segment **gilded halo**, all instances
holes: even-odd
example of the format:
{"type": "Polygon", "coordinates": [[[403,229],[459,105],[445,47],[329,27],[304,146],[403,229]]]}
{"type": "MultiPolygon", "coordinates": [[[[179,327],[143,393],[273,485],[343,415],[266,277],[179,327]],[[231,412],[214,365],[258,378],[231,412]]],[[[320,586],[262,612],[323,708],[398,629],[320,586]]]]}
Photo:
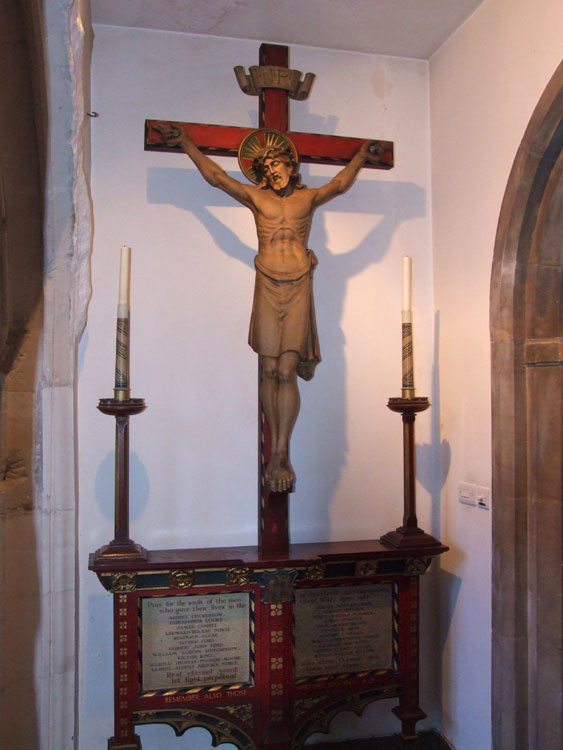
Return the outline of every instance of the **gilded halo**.
{"type": "Polygon", "coordinates": [[[281,132],[273,129],[262,128],[252,131],[242,142],[238,151],[238,159],[240,168],[244,175],[252,182],[258,184],[259,180],[256,175],[252,166],[253,160],[257,156],[261,149],[267,146],[278,146],[282,148],[289,148],[293,155],[294,160],[298,163],[298,153],[293,143],[288,136],[281,132]]]}

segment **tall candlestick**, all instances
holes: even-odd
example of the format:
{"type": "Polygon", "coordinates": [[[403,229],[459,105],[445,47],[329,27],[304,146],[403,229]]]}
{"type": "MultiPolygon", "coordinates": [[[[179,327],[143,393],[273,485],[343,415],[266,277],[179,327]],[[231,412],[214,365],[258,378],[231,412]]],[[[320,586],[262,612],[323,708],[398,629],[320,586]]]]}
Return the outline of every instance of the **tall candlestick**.
{"type": "Polygon", "coordinates": [[[121,401],[129,399],[130,395],[129,372],[130,311],[130,280],[131,248],[127,246],[122,246],[121,251],[119,290],[117,313],[116,348],[115,385],[114,392],[115,398],[121,401]]]}
{"type": "Polygon", "coordinates": [[[412,318],[412,257],[405,256],[403,259],[403,283],[402,306],[402,398],[410,398],[414,397],[414,374],[413,351],[412,318]]]}

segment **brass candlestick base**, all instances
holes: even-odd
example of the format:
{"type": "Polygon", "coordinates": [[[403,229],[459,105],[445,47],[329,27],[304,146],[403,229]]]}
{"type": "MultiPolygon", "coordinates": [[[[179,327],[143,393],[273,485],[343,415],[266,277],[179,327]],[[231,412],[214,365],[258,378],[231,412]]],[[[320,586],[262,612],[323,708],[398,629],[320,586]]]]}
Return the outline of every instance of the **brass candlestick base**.
{"type": "Polygon", "coordinates": [[[144,560],[148,559],[148,553],[143,547],[129,538],[129,417],[141,413],[146,407],[144,399],[138,398],[123,398],[124,394],[116,389],[116,398],[99,399],[98,409],[103,413],[116,418],[115,461],[115,538],[95,552],[95,561],[104,560],[129,559],[144,560]]]}
{"type": "Polygon", "coordinates": [[[414,389],[403,389],[403,397],[397,398],[390,398],[387,405],[392,411],[402,414],[403,428],[403,465],[404,487],[404,508],[403,525],[381,537],[380,541],[397,548],[424,547],[441,546],[439,541],[419,528],[416,515],[416,486],[414,426],[416,414],[426,410],[431,406],[427,397],[414,397],[414,389]]]}

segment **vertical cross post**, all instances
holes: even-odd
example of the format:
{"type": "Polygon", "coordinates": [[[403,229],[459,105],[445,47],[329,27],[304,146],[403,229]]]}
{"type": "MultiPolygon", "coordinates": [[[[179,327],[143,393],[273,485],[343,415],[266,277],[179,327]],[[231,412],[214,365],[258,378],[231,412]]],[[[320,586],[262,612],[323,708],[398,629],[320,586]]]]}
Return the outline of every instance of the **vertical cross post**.
{"type": "MultiPolygon", "coordinates": [[[[259,397],[259,446],[260,464],[259,469],[258,540],[259,554],[264,558],[285,556],[289,551],[289,492],[273,492],[266,484],[264,478],[265,467],[271,456],[270,429],[259,397]]],[[[281,89],[263,88],[259,96],[259,122],[261,127],[270,128],[284,132],[289,131],[289,98],[287,92],[281,89]]],[[[287,68],[289,64],[288,47],[262,43],[259,53],[259,65],[287,68]]],[[[261,381],[261,372],[259,367],[259,385],[261,381]]]]}

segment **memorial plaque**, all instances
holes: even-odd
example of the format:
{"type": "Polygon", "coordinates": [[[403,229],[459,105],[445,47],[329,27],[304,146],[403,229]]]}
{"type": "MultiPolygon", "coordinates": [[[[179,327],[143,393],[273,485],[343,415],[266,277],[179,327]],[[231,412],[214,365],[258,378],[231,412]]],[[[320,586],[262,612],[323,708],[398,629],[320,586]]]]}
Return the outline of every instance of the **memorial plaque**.
{"type": "Polygon", "coordinates": [[[250,632],[249,627],[250,595],[247,591],[219,594],[142,598],[142,687],[143,691],[242,683],[250,683],[250,632]]]}
{"type": "Polygon", "coordinates": [[[295,591],[295,680],[320,676],[348,674],[392,668],[392,584],[370,584],[357,586],[299,589],[295,591]]]}

